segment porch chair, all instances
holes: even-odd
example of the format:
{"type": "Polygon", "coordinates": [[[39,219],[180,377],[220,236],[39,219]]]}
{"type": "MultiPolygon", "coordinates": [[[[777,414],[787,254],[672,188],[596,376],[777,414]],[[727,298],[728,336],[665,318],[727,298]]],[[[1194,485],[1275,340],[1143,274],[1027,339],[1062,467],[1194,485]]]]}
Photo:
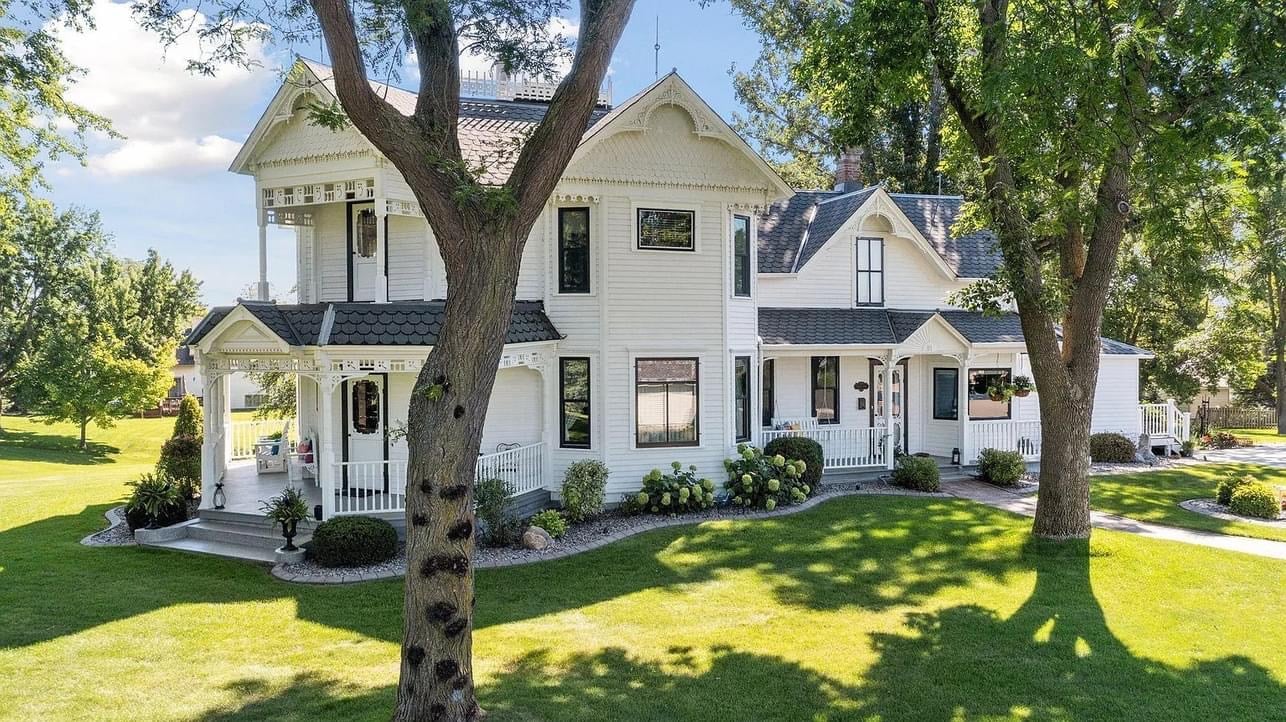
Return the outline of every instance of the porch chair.
{"type": "Polygon", "coordinates": [[[294,452],[289,455],[287,462],[288,479],[292,482],[301,481],[310,478],[315,482],[317,478],[317,451],[312,440],[317,435],[310,429],[307,436],[301,438],[294,452]]]}
{"type": "Polygon", "coordinates": [[[287,421],[283,426],[280,438],[261,437],[255,445],[256,472],[261,473],[282,473],[287,472],[287,458],[289,454],[289,433],[291,422],[287,421]]]}

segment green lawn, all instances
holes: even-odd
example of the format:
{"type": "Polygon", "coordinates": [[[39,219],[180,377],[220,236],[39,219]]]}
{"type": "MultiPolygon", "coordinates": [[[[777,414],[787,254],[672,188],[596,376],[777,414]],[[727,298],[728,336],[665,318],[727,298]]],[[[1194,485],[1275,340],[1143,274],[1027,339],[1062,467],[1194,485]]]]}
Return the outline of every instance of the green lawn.
{"type": "Polygon", "coordinates": [[[1185,510],[1178,505],[1182,501],[1198,498],[1214,498],[1217,480],[1233,470],[1248,473],[1273,485],[1286,485],[1286,469],[1246,464],[1210,464],[1179,467],[1163,470],[1136,473],[1098,476],[1091,479],[1091,504],[1094,509],[1135,519],[1176,526],[1243,536],[1286,541],[1286,528],[1277,525],[1273,527],[1238,521],[1228,521],[1185,510]]]}
{"type": "MultiPolygon", "coordinates": [[[[1064,719],[1129,720],[1280,719],[1286,706],[1286,625],[1281,624],[1286,567],[1282,562],[1099,531],[1090,546],[1033,545],[1025,541],[1030,521],[969,502],[936,498],[849,497],[791,517],[759,522],[724,521],[656,531],[574,558],[478,574],[476,675],[482,702],[496,720],[885,720],[1064,719]]],[[[170,420],[123,422],[88,456],[78,455],[45,428],[6,418],[19,432],[0,439],[0,719],[387,719],[396,681],[402,586],[398,581],[339,587],[311,587],[278,582],[258,566],[155,550],[84,548],[76,540],[102,525],[101,512],[123,498],[123,482],[149,465],[170,420]]]]}
{"type": "Polygon", "coordinates": [[[1253,428],[1251,429],[1228,429],[1224,430],[1237,436],[1252,439],[1257,445],[1270,444],[1286,444],[1286,435],[1279,435],[1274,428],[1253,428]]]}

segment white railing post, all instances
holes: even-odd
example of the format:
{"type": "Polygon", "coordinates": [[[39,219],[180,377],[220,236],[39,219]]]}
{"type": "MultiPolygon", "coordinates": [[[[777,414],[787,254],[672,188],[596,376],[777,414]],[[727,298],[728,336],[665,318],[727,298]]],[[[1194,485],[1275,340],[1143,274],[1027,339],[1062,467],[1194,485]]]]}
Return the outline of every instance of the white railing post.
{"type": "Polygon", "coordinates": [[[333,440],[336,436],[333,429],[334,395],[335,385],[326,383],[322,383],[317,386],[320,397],[320,411],[321,415],[318,434],[319,438],[316,442],[320,447],[318,457],[318,480],[322,497],[323,519],[334,517],[336,500],[335,491],[336,461],[333,446],[333,440]]]}

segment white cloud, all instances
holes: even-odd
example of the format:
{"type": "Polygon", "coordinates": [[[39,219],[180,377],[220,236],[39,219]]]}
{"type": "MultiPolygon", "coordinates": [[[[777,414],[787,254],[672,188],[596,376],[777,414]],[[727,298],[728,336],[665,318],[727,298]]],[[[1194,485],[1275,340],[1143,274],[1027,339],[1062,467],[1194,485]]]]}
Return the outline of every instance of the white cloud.
{"type": "Polygon", "coordinates": [[[223,170],[232,159],[248,129],[244,127],[247,111],[262,105],[265,92],[279,80],[262,45],[252,45],[247,52],[264,67],[249,70],[231,65],[220,66],[213,78],[189,73],[185,61],[200,54],[195,30],[204,24],[204,16],[196,15],[194,29],[167,49],[156,35],[139,27],[131,17],[129,5],[103,0],[96,0],[93,11],[96,28],[78,33],[51,27],[59,36],[70,60],[88,71],[68,92],[70,99],[110,119],[116,131],[127,137],[124,141],[106,141],[106,147],[88,158],[92,172],[109,175],[191,172],[223,170]]]}

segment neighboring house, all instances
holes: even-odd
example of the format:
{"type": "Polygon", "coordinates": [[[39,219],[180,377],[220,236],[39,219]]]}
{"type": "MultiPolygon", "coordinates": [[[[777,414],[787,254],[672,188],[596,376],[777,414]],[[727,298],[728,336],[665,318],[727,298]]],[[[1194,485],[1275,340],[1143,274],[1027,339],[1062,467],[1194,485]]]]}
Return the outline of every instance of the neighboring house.
{"type": "MultiPolygon", "coordinates": [[[[173,406],[177,411],[177,403],[185,395],[193,395],[203,402],[204,386],[202,374],[190,347],[182,346],[176,351],[176,360],[171,372],[174,382],[167,394],[166,402],[162,406],[173,406]]],[[[243,371],[228,375],[228,387],[227,392],[231,410],[253,410],[262,404],[265,397],[262,388],[243,371]]]]}
{"type": "MultiPolygon", "coordinates": [[[[1017,316],[987,317],[949,307],[948,295],[992,271],[998,261],[989,233],[952,234],[962,201],[958,197],[898,195],[877,187],[795,192],[674,72],[613,109],[598,110],[526,246],[514,313],[485,426],[479,474],[505,476],[534,504],[557,492],[565,467],[581,459],[601,459],[610,469],[609,502],[638,487],[645,472],[678,461],[722,482],[724,461],[741,441],[760,443],[785,433],[804,433],[823,442],[829,468],[888,468],[897,449],[972,462],[983,446],[1017,449],[1034,459],[1039,450],[1038,394],[1010,403],[986,399],[987,386],[1029,373],[1017,316]]],[[[281,486],[229,464],[229,375],[248,370],[279,370],[299,375],[299,433],[312,447],[290,467],[317,479],[310,492],[323,514],[400,512],[407,448],[400,435],[415,377],[436,337],[448,289],[433,233],[399,172],[354,129],[334,132],[308,123],[308,106],[335,100],[329,67],[301,60],[246,141],[231,170],[255,177],[262,266],[268,223],[296,228],[299,304],[245,302],[212,310],[188,338],[206,381],[205,500],[216,482],[224,479],[230,507],[258,502],[237,498],[237,483],[254,490],[281,486]]],[[[468,161],[488,160],[486,182],[503,182],[513,161],[487,156],[530,129],[542,118],[541,88],[496,84],[502,99],[463,99],[459,135],[468,161]]],[[[1093,428],[1139,434],[1138,363],[1147,351],[1106,340],[1093,428]]],[[[377,90],[405,114],[414,107],[414,94],[380,85],[377,90]]]]}

